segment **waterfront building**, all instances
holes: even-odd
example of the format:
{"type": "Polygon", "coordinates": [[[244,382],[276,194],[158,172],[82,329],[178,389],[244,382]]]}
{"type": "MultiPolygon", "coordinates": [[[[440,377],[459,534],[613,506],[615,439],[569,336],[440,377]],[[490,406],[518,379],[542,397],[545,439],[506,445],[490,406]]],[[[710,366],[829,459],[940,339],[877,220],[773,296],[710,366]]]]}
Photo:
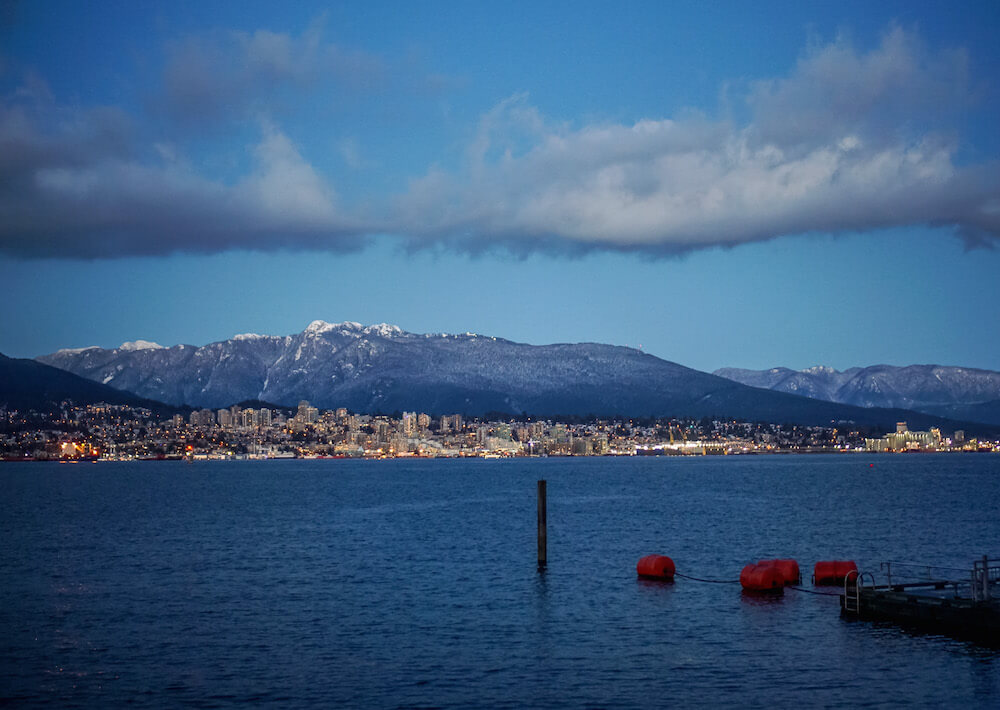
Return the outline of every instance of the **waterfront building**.
{"type": "Polygon", "coordinates": [[[407,436],[400,434],[392,436],[392,437],[389,443],[391,450],[396,454],[403,454],[409,452],[409,441],[407,436]]]}
{"type": "Polygon", "coordinates": [[[909,431],[906,422],[897,422],[896,431],[888,434],[881,439],[865,439],[865,448],[869,451],[910,451],[933,450],[940,448],[942,441],[942,436],[939,428],[933,428],[929,431],[909,431]]]}

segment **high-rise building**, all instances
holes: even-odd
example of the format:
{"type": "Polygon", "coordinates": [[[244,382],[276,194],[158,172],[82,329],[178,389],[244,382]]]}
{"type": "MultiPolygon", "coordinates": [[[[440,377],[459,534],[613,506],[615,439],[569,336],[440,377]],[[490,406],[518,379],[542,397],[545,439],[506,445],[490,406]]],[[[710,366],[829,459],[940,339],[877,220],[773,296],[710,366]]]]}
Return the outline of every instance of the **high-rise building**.
{"type": "Polygon", "coordinates": [[[413,436],[417,428],[417,418],[415,412],[404,412],[402,414],[401,427],[405,436],[413,436]]]}
{"type": "Polygon", "coordinates": [[[299,402],[296,416],[300,423],[314,423],[318,421],[319,417],[319,410],[311,405],[306,399],[299,402]]]}
{"type": "Polygon", "coordinates": [[[189,421],[192,426],[212,426],[215,422],[215,413],[208,409],[203,409],[201,410],[192,411],[189,417],[189,421]]]}

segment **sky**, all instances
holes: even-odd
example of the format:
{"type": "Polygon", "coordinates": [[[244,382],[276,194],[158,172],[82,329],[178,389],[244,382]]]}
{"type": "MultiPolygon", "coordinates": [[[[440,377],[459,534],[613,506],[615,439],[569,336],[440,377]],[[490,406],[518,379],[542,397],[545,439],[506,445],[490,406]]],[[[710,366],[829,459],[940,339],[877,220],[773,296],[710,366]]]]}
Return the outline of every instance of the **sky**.
{"type": "Polygon", "coordinates": [[[134,339],[200,345],[248,332],[282,335],[301,331],[313,320],[391,323],[415,333],[480,333],[528,343],[597,342],[631,346],[696,369],[937,364],[1000,370],[1000,3],[990,2],[626,2],[377,2],[71,2],[0,2],[0,353],[30,358],[66,347],[115,346],[134,339]]]}

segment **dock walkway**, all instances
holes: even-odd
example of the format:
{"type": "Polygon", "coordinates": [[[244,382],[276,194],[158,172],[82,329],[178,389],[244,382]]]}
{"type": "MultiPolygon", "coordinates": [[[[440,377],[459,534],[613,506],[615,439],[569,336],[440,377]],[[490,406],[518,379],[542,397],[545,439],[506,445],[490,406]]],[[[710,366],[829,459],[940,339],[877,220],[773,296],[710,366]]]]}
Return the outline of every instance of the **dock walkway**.
{"type": "Polygon", "coordinates": [[[1000,645],[1000,565],[991,567],[988,557],[974,563],[965,580],[934,579],[899,583],[898,571],[903,563],[882,563],[881,569],[888,572],[888,584],[875,585],[871,573],[854,574],[845,581],[844,593],[840,596],[841,613],[845,616],[874,621],[887,621],[960,638],[965,638],[994,645],[1000,645]],[[892,582],[892,566],[897,568],[897,582],[892,582]]]}

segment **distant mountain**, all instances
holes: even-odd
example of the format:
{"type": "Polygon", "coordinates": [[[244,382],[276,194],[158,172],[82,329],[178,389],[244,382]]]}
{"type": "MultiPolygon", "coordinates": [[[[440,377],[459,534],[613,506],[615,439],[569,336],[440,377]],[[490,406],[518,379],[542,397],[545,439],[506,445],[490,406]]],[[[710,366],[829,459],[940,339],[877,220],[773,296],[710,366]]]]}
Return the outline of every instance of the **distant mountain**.
{"type": "MultiPolygon", "coordinates": [[[[488,412],[527,413],[538,415],[708,416],[819,425],[841,420],[890,428],[907,412],[855,408],[751,387],[669,362],[630,348],[589,343],[534,346],[476,334],[414,334],[386,324],[365,327],[360,324],[315,321],[299,334],[286,336],[243,335],[201,347],[179,345],[168,348],[139,340],[111,350],[92,348],[59,351],[38,360],[93,380],[165,402],[217,408],[243,399],[290,403],[305,399],[322,408],[343,407],[363,412],[410,410],[481,415],[488,412]]],[[[952,426],[942,420],[910,412],[911,426],[952,426]]]]}
{"type": "Polygon", "coordinates": [[[51,408],[68,399],[79,405],[103,403],[149,408],[155,411],[173,410],[162,403],[142,398],[128,392],[98,383],[62,370],[33,360],[8,358],[0,353],[0,406],[21,410],[34,409],[40,411],[51,408]]]}
{"type": "Polygon", "coordinates": [[[896,407],[910,409],[934,415],[1000,425],[1000,373],[988,370],[932,365],[914,365],[903,367],[877,365],[840,371],[825,367],[815,367],[799,371],[781,367],[758,371],[729,368],[717,370],[714,374],[748,385],[835,402],[865,407],[896,407]]]}

